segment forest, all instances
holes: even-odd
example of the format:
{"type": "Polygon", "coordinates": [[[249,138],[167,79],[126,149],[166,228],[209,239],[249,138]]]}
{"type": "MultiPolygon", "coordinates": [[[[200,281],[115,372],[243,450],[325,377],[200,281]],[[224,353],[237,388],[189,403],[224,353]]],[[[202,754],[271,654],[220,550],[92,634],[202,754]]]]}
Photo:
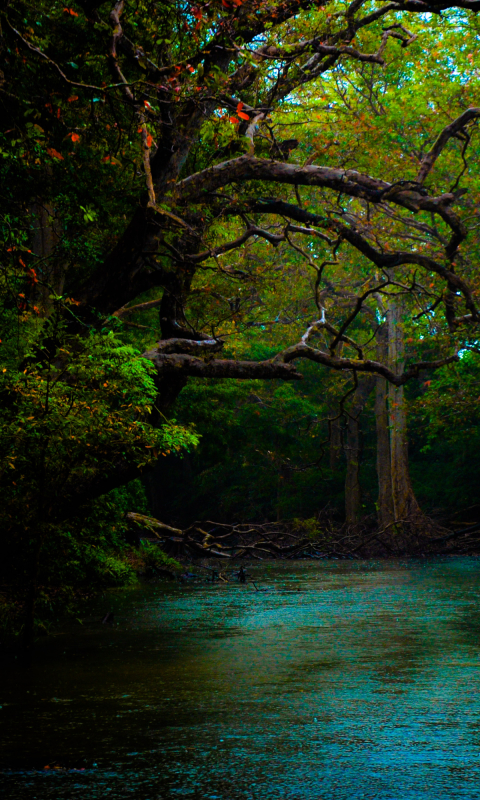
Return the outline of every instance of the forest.
{"type": "Polygon", "coordinates": [[[480,546],[480,384],[479,303],[480,281],[479,0],[164,0],[76,0],[70,3],[0,1],[0,250],[0,618],[3,640],[21,638],[27,648],[64,614],[77,615],[82,602],[101,589],[132,585],[140,575],[179,574],[196,558],[231,558],[352,558],[477,552],[480,546]]]}

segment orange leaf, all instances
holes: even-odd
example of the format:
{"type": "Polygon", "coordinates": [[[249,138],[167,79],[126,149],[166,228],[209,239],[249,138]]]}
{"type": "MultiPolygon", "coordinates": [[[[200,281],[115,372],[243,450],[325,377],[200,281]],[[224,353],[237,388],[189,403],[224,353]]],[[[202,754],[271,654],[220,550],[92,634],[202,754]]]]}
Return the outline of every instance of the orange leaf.
{"type": "Polygon", "coordinates": [[[75,133],[72,133],[70,134],[72,142],[77,142],[80,140],[80,136],[79,135],[75,133]]]}
{"type": "Polygon", "coordinates": [[[153,138],[151,134],[148,134],[146,138],[146,144],[148,148],[150,148],[152,144],[153,140],[153,138]]]}
{"type": "Polygon", "coordinates": [[[143,131],[143,127],[141,126],[139,126],[137,130],[138,133],[142,133],[143,131]]]}
{"type": "Polygon", "coordinates": [[[68,14],[74,17],[78,17],[80,15],[72,9],[70,8],[65,8],[64,7],[63,12],[68,14]]]}
{"type": "Polygon", "coordinates": [[[52,148],[47,148],[47,153],[52,157],[56,158],[60,160],[64,160],[64,158],[56,149],[52,148]]]}
{"type": "Polygon", "coordinates": [[[236,117],[232,116],[229,118],[230,123],[235,124],[239,123],[239,121],[236,117]]]}
{"type": "Polygon", "coordinates": [[[244,107],[244,104],[241,100],[238,104],[236,109],[237,113],[244,107]]]}
{"type": "Polygon", "coordinates": [[[70,103],[75,101],[78,100],[78,96],[72,96],[66,101],[70,103]]]}
{"type": "Polygon", "coordinates": [[[240,118],[248,121],[250,119],[248,114],[247,114],[243,112],[237,112],[240,118]]]}

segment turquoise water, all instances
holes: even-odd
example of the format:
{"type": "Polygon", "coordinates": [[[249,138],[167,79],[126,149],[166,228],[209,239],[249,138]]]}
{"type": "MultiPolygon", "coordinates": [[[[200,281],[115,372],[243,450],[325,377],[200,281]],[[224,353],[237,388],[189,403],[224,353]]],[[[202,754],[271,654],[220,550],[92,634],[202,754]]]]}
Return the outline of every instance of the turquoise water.
{"type": "Polygon", "coordinates": [[[150,585],[99,598],[88,619],[38,643],[38,662],[30,670],[4,669],[1,676],[0,716],[2,783],[7,798],[108,798],[220,800],[358,800],[442,800],[446,798],[480,798],[480,560],[447,558],[427,561],[340,562],[255,565],[249,570],[260,590],[237,584],[150,585]],[[110,628],[99,621],[112,608],[116,623],[110,628]]]}

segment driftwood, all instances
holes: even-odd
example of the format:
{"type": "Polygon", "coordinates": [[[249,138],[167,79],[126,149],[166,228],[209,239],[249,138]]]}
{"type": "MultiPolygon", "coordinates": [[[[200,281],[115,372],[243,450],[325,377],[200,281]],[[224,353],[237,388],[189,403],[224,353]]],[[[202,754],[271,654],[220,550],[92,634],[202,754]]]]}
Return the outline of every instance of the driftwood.
{"type": "Polygon", "coordinates": [[[316,522],[299,520],[278,522],[229,524],[207,520],[195,522],[185,529],[172,527],[152,517],[130,511],[126,516],[130,523],[143,529],[145,533],[141,538],[157,543],[169,554],[180,559],[195,560],[201,558],[234,559],[249,558],[258,560],[308,558],[314,559],[371,557],[473,552],[480,549],[480,523],[456,531],[447,530],[423,516],[421,524],[415,519],[401,519],[379,529],[374,517],[367,518],[360,524],[338,526],[325,514],[316,522]]]}

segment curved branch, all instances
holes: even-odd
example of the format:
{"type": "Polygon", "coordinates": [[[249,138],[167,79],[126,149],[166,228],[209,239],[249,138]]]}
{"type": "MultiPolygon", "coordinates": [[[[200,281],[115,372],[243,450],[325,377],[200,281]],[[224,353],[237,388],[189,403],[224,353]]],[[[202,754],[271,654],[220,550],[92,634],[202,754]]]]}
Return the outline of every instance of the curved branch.
{"type": "MultiPolygon", "coordinates": [[[[361,198],[376,204],[387,199],[391,202],[413,211],[427,210],[437,214],[456,199],[454,193],[447,193],[437,197],[429,197],[425,189],[413,181],[400,181],[392,184],[356,171],[312,165],[303,166],[259,158],[251,155],[243,155],[234,159],[214,165],[188,177],[178,183],[176,189],[177,196],[184,202],[197,199],[202,195],[213,192],[233,182],[249,180],[258,180],[293,185],[317,186],[333,190],[349,196],[361,198]]],[[[461,226],[455,216],[445,221],[450,225],[461,226]]]]}
{"type": "Polygon", "coordinates": [[[421,163],[417,178],[418,183],[423,183],[433,167],[436,161],[449,139],[457,134],[470,122],[480,117],[480,108],[472,107],[464,112],[455,120],[444,128],[438,137],[429,153],[424,157],[421,163]]]}
{"type": "Polygon", "coordinates": [[[287,363],[300,358],[305,358],[339,371],[349,370],[377,374],[383,377],[396,386],[400,386],[406,383],[412,378],[417,376],[421,370],[430,369],[436,369],[450,363],[456,362],[460,359],[457,354],[431,362],[417,362],[409,366],[401,375],[397,375],[386,366],[376,361],[365,359],[354,359],[338,357],[308,346],[302,342],[292,346],[276,356],[274,360],[282,361],[287,363]]]}
{"type": "Polygon", "coordinates": [[[85,84],[68,79],[67,77],[58,64],[50,58],[38,48],[26,40],[15,27],[10,24],[9,20],[5,18],[5,21],[8,26],[29,50],[35,53],[55,68],[65,82],[70,85],[80,88],[91,89],[101,93],[105,92],[108,89],[115,88],[125,84],[123,83],[100,87],[95,85],[85,84]]]}
{"type": "Polygon", "coordinates": [[[202,252],[198,254],[190,254],[184,257],[195,263],[203,261],[208,258],[217,256],[239,247],[246,241],[253,236],[259,236],[264,238],[276,247],[280,243],[285,240],[285,236],[272,234],[260,228],[254,227],[250,227],[240,236],[236,239],[214,248],[202,252]]]}

